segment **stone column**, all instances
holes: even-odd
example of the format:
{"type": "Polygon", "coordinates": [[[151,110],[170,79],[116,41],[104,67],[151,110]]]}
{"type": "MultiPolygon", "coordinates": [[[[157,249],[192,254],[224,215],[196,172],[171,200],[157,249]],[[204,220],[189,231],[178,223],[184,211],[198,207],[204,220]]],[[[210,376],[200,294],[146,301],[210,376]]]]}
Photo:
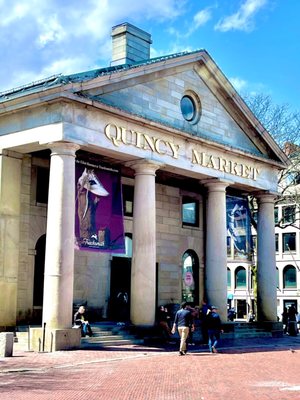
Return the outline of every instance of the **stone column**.
{"type": "Polygon", "coordinates": [[[71,143],[58,143],[51,146],[52,151],[51,155],[49,189],[47,221],[47,233],[45,263],[44,293],[43,310],[43,320],[49,328],[70,328],[72,324],[74,250],[75,197],[75,153],[79,146],[71,143]]]}
{"type": "Polygon", "coordinates": [[[43,313],[43,325],[45,332],[33,328],[32,337],[32,346],[34,350],[41,347],[41,342],[43,343],[42,350],[53,351],[78,347],[80,342],[80,335],[77,329],[72,329],[73,307],[74,260],[74,232],[75,210],[75,153],[80,147],[74,143],[60,143],[50,144],[51,152],[49,191],[47,221],[45,267],[43,313]]]}
{"type": "Polygon", "coordinates": [[[258,203],[257,243],[257,317],[259,321],[277,321],[277,293],[276,270],[275,236],[274,205],[275,195],[273,194],[264,193],[256,196],[258,203]]]}
{"type": "Polygon", "coordinates": [[[18,278],[20,259],[20,234],[21,212],[22,155],[8,150],[0,150],[0,302],[1,306],[0,319],[0,326],[15,326],[17,315],[18,278]]]}
{"type": "Polygon", "coordinates": [[[145,326],[152,326],[155,322],[156,300],[156,212],[155,189],[155,171],[159,168],[160,164],[145,160],[143,160],[130,165],[135,171],[134,201],[133,220],[133,251],[131,271],[131,322],[136,325],[145,326]]]}
{"type": "Polygon", "coordinates": [[[228,182],[213,180],[204,183],[208,190],[206,218],[206,267],[205,271],[206,277],[206,289],[209,305],[215,305],[219,308],[219,312],[222,322],[227,322],[227,249],[226,238],[227,234],[226,213],[226,189],[228,182]]]}

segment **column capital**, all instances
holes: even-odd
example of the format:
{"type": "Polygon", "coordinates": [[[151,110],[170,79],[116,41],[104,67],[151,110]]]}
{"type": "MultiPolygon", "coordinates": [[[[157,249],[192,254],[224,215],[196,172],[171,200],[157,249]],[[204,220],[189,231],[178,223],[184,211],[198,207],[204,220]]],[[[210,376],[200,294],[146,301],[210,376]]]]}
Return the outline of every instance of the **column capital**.
{"type": "Polygon", "coordinates": [[[140,174],[147,175],[151,175],[155,176],[155,174],[156,170],[160,168],[163,164],[157,161],[145,159],[140,160],[132,161],[126,163],[125,165],[135,170],[135,176],[140,174]]]}
{"type": "Polygon", "coordinates": [[[261,204],[266,203],[270,203],[274,204],[276,197],[278,197],[278,193],[272,192],[267,192],[262,191],[254,193],[254,195],[259,203],[261,204]]]}
{"type": "Polygon", "coordinates": [[[208,190],[210,192],[224,192],[228,186],[232,183],[231,181],[216,179],[218,178],[213,178],[211,179],[205,179],[200,181],[200,183],[204,185],[208,190]]]}
{"type": "Polygon", "coordinates": [[[80,149],[80,146],[78,144],[70,142],[55,142],[51,143],[48,143],[48,145],[51,150],[51,156],[54,155],[62,155],[71,156],[75,157],[75,153],[80,149]]]}

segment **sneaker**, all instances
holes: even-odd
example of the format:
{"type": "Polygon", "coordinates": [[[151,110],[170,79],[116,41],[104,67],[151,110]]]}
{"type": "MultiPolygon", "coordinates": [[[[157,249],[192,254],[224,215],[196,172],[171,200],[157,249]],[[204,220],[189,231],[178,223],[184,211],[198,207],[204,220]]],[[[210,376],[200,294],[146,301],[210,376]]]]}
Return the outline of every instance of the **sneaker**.
{"type": "Polygon", "coordinates": [[[183,351],[179,351],[179,355],[182,356],[186,355],[185,354],[183,351]]]}
{"type": "Polygon", "coordinates": [[[212,351],[213,353],[217,353],[218,352],[216,348],[213,346],[212,347],[212,351]]]}

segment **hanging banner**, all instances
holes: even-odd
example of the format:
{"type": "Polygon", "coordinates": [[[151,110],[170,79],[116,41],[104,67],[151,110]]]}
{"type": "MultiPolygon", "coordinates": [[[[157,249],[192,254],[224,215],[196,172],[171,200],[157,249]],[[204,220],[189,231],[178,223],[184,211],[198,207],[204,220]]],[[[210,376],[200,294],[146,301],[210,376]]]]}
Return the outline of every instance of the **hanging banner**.
{"type": "Polygon", "coordinates": [[[90,162],[78,159],[77,158],[75,175],[76,195],[75,230],[76,244],[76,248],[82,250],[90,250],[114,253],[125,253],[125,242],[123,218],[122,196],[120,172],[118,170],[101,165],[96,162],[90,162]]]}
{"type": "Polygon", "coordinates": [[[250,212],[247,199],[239,197],[231,196],[226,196],[227,225],[227,234],[233,239],[235,253],[240,257],[245,258],[250,258],[253,253],[253,249],[251,231],[251,225],[250,212]]]}

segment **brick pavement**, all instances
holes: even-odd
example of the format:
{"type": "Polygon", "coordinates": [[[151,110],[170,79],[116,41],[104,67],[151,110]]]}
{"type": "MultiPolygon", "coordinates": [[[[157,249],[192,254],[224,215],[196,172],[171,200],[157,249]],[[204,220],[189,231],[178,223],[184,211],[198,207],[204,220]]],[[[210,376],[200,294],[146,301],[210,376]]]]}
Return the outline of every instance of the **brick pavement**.
{"type": "Polygon", "coordinates": [[[136,400],[217,400],[221,399],[244,400],[300,400],[300,337],[286,337],[279,339],[258,339],[223,341],[219,354],[209,354],[204,346],[193,346],[187,356],[178,357],[177,346],[164,347],[123,346],[107,349],[80,350],[49,353],[32,353],[14,347],[14,356],[9,358],[0,358],[0,400],[14,399],[63,400],[75,399],[136,400]]]}

